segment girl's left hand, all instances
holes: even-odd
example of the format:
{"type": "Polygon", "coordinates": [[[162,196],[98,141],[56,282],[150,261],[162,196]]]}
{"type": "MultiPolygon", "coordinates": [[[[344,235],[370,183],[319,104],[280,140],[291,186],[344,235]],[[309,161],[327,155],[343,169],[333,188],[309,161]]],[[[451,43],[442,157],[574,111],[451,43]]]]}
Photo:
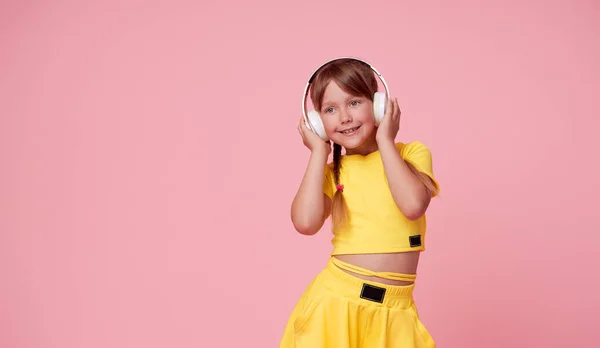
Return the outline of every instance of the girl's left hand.
{"type": "Polygon", "coordinates": [[[378,143],[382,141],[390,141],[394,142],[399,129],[400,118],[401,112],[398,104],[397,97],[389,100],[384,117],[378,128],[376,136],[376,140],[378,143]]]}

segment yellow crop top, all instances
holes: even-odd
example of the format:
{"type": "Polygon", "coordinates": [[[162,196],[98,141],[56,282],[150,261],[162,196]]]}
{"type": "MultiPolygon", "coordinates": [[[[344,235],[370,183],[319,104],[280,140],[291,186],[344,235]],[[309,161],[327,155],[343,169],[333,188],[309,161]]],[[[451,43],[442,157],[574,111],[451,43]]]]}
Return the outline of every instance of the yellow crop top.
{"type": "MultiPolygon", "coordinates": [[[[426,219],[425,215],[415,221],[408,220],[397,207],[388,186],[382,160],[378,150],[365,156],[361,155],[344,155],[341,159],[340,182],[344,187],[343,193],[347,204],[348,212],[348,225],[342,229],[334,226],[332,243],[334,247],[332,255],[401,252],[418,250],[425,251],[426,219]]],[[[431,153],[427,147],[420,142],[415,141],[407,144],[397,143],[396,146],[404,160],[411,163],[416,169],[428,175],[439,190],[439,186],[433,174],[431,153]]],[[[332,199],[336,189],[331,162],[325,168],[324,193],[332,199]]]]}

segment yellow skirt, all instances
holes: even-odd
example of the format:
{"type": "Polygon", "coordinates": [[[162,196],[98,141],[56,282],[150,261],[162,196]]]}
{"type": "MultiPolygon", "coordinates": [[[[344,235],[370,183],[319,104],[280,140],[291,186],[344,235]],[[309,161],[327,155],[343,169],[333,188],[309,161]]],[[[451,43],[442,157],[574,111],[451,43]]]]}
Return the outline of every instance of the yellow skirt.
{"type": "Polygon", "coordinates": [[[338,260],[332,258],[324,269],[309,285],[294,309],[285,328],[279,348],[397,348],[435,348],[435,342],[420,320],[413,298],[414,283],[407,286],[394,286],[360,279],[341,270],[336,264],[347,265],[338,260]]]}

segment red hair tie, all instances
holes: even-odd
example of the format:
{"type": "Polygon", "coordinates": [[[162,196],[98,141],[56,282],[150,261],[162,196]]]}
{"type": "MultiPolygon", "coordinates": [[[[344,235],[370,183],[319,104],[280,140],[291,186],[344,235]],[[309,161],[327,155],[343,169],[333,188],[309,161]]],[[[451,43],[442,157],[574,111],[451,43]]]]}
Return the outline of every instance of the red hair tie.
{"type": "Polygon", "coordinates": [[[340,184],[339,183],[336,187],[338,191],[342,191],[343,193],[344,186],[340,184]]]}

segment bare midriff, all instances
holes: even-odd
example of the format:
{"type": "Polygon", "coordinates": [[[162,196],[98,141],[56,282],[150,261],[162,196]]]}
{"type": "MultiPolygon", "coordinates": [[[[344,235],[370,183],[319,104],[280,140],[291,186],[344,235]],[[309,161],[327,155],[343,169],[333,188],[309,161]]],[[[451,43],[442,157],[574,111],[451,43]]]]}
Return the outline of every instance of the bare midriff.
{"type": "MultiPolygon", "coordinates": [[[[377,254],[354,254],[334,255],[334,257],[344,262],[375,272],[389,272],[405,274],[416,274],[420,255],[420,251],[411,251],[409,252],[377,254]]],[[[340,268],[345,272],[359,278],[372,281],[390,285],[409,285],[413,283],[412,281],[392,280],[375,276],[369,276],[356,273],[340,268]]]]}

